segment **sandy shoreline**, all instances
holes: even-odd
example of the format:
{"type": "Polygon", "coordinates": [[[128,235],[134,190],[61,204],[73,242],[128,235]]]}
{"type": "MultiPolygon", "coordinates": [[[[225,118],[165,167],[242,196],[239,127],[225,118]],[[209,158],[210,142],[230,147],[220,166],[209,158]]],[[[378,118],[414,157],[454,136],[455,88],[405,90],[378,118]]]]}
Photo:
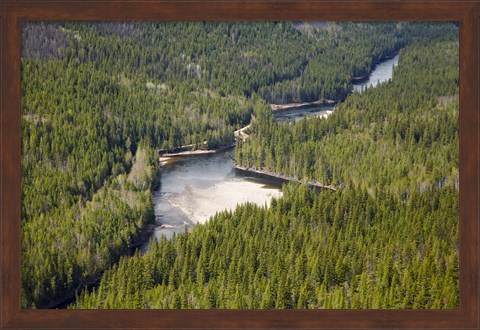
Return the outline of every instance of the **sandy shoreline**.
{"type": "Polygon", "coordinates": [[[182,194],[169,196],[167,200],[172,206],[180,208],[194,223],[203,224],[209,220],[215,213],[227,210],[233,210],[239,205],[247,202],[254,203],[261,206],[270,204],[272,197],[282,197],[282,192],[276,188],[263,188],[259,189],[259,184],[254,182],[233,180],[228,180],[205,190],[188,186],[182,194]]]}
{"type": "Polygon", "coordinates": [[[178,158],[198,155],[213,154],[214,154],[226,151],[234,147],[235,145],[236,144],[231,144],[233,145],[224,146],[217,149],[208,149],[210,150],[199,149],[193,150],[183,151],[172,153],[165,153],[161,155],[160,154],[159,161],[161,166],[171,163],[178,159],[178,158]]]}
{"type": "MultiPolygon", "coordinates": [[[[302,183],[302,181],[295,178],[282,175],[278,175],[278,174],[257,169],[244,167],[239,165],[235,165],[235,168],[242,171],[250,173],[254,173],[263,176],[286,181],[291,181],[295,182],[302,183]]],[[[306,184],[313,187],[329,189],[335,191],[338,189],[335,186],[331,185],[325,185],[317,181],[307,181],[306,184]]]]}
{"type": "Polygon", "coordinates": [[[300,108],[304,107],[322,105],[332,105],[336,103],[335,101],[331,100],[317,100],[319,101],[308,102],[298,103],[278,104],[270,104],[270,105],[272,112],[300,108]]]}

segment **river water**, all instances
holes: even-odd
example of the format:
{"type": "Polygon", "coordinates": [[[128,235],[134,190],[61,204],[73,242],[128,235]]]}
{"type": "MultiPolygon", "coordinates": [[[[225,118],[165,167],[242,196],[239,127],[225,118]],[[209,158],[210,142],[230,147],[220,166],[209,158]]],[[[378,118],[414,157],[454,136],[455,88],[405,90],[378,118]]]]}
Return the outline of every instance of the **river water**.
{"type": "Polygon", "coordinates": [[[370,75],[366,79],[358,81],[353,84],[352,88],[353,92],[362,92],[366,88],[376,87],[380,83],[384,82],[391,79],[393,74],[393,67],[398,65],[399,53],[393,57],[388,59],[387,59],[376,65],[374,69],[370,75]]]}
{"type": "Polygon", "coordinates": [[[155,207],[156,226],[154,234],[157,239],[164,234],[168,239],[175,233],[183,232],[187,228],[206,222],[215,213],[228,209],[232,210],[240,203],[251,202],[261,205],[268,205],[272,197],[281,197],[280,183],[253,177],[235,170],[233,161],[229,152],[206,155],[196,155],[173,158],[161,167],[161,184],[158,190],[154,192],[153,199],[155,207]]]}
{"type": "MultiPolygon", "coordinates": [[[[158,190],[153,193],[156,221],[154,235],[157,239],[164,235],[170,239],[174,233],[182,232],[206,221],[217,212],[227,209],[234,209],[238,203],[252,202],[261,205],[268,205],[272,197],[278,197],[282,195],[280,182],[273,182],[253,177],[235,170],[230,152],[224,153],[179,157],[175,157],[161,167],[161,184],[158,190]]],[[[397,55],[378,64],[367,79],[354,82],[351,92],[361,92],[367,87],[373,87],[392,78],[392,66],[399,64],[397,55]]],[[[319,105],[274,112],[274,116],[278,122],[293,120],[297,121],[304,117],[321,116],[327,117],[335,109],[335,105],[319,105]]],[[[148,242],[140,248],[144,251],[148,249],[148,242]]]]}

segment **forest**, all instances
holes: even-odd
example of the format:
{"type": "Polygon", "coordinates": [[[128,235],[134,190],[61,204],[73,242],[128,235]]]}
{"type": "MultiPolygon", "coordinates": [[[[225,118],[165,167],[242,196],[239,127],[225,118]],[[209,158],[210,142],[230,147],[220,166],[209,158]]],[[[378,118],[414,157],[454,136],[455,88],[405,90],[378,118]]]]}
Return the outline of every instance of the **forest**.
{"type": "Polygon", "coordinates": [[[343,23],[265,22],[261,23],[26,23],[22,29],[22,308],[43,308],[53,306],[71,294],[78,296],[71,308],[453,308],[458,306],[458,29],[451,23],[343,23]],[[158,151],[189,145],[195,149],[213,149],[234,143],[233,131],[250,123],[250,138],[236,146],[236,163],[242,166],[338,186],[338,191],[311,191],[303,185],[286,184],[283,195],[268,208],[245,204],[230,212],[222,212],[194,230],[153,243],[147,253],[132,252],[153,226],[152,192],[162,182],[158,172],[158,151]],[[342,101],[328,119],[307,119],[295,124],[275,123],[269,105],[320,100],[342,101]],[[360,94],[349,95],[352,78],[366,76],[379,60],[400,51],[400,61],[392,81],[360,94]],[[93,290],[79,290],[99,280],[93,290]]]}

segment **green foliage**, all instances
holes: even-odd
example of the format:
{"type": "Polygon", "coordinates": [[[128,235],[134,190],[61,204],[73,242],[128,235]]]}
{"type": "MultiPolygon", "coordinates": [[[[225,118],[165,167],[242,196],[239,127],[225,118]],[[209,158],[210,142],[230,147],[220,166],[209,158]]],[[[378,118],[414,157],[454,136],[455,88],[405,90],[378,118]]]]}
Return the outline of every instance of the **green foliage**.
{"type": "MultiPolygon", "coordinates": [[[[95,280],[101,273],[122,255],[129,253],[130,247],[140,240],[142,233],[148,224],[153,222],[154,216],[150,188],[156,168],[151,159],[146,159],[145,166],[137,170],[143,181],[139,186],[131,183],[133,176],[122,174],[114,177],[93,194],[91,200],[68,204],[64,203],[46,212],[40,212],[22,221],[22,302],[26,307],[35,306],[47,306],[55,302],[60,298],[72,293],[81,283],[95,280]]],[[[136,155],[137,159],[147,155],[146,147],[138,147],[136,155]]],[[[53,176],[49,178],[41,178],[46,181],[57,178],[53,176]]],[[[134,161],[133,168],[137,167],[134,161]]]]}
{"type": "Polygon", "coordinates": [[[320,118],[304,119],[294,124],[274,122],[271,112],[266,109],[258,108],[251,130],[251,138],[237,145],[236,160],[241,166],[273,172],[303,180],[313,180],[346,188],[351,185],[360,186],[375,195],[378,190],[382,195],[385,190],[399,194],[408,194],[413,190],[424,190],[434,185],[458,184],[458,44],[441,42],[407,47],[401,51],[399,66],[395,68],[393,80],[363,93],[354,93],[338,106],[328,119],[320,118]]]}
{"type": "Polygon", "coordinates": [[[249,204],[241,205],[233,212],[224,212],[213,217],[206,225],[197,227],[190,233],[181,234],[170,240],[163,239],[153,243],[151,249],[145,255],[122,259],[118,265],[105,273],[99,286],[94,292],[84,291],[73,307],[80,308],[153,308],[315,308],[453,308],[458,305],[458,295],[452,295],[458,283],[458,273],[451,272],[458,263],[456,247],[458,231],[458,193],[451,187],[430,190],[428,194],[417,192],[407,202],[392,194],[380,199],[371,197],[365,190],[350,189],[345,192],[323,191],[317,194],[302,186],[286,186],[284,197],[276,200],[275,205],[268,209],[249,204]],[[432,199],[442,201],[432,211],[432,199]],[[365,217],[369,210],[375,210],[369,218],[365,217]]]}
{"type": "Polygon", "coordinates": [[[73,308],[453,308],[458,306],[458,71],[457,29],[450,23],[324,23],[307,27],[300,22],[226,23],[201,22],[195,23],[33,23],[23,25],[22,67],[22,308],[51,306],[83,285],[102,277],[94,292],[81,291],[73,308]],[[147,254],[127,257],[132,246],[141,241],[153,217],[151,191],[158,182],[156,167],[158,150],[219,148],[233,143],[233,131],[248,124],[253,117],[250,138],[236,146],[236,161],[244,166],[338,186],[339,191],[314,193],[303,186],[289,185],[284,188],[284,197],[273,201],[269,209],[246,204],[231,212],[222,212],[191,232],[154,242],[147,254]],[[308,119],[295,124],[274,123],[268,103],[304,102],[320,99],[345,100],[328,119],[308,119]],[[349,95],[351,78],[366,75],[378,61],[401,49],[399,67],[395,69],[393,81],[360,94],[349,95]]]}

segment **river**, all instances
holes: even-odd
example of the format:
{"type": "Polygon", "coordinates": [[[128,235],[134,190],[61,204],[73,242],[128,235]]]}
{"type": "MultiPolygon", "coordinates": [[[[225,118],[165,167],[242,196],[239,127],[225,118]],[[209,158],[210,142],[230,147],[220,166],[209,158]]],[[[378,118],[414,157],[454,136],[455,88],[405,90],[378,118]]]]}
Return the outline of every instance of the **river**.
{"type": "Polygon", "coordinates": [[[391,79],[393,74],[393,67],[398,65],[399,58],[399,54],[397,54],[393,57],[385,60],[377,64],[371,74],[365,79],[360,80],[353,84],[352,89],[353,92],[363,92],[364,88],[376,87],[380,83],[384,82],[391,79]]]}
{"type": "Polygon", "coordinates": [[[187,228],[206,222],[214,213],[229,209],[234,209],[238,203],[251,202],[261,205],[268,205],[272,197],[281,197],[280,182],[269,181],[241,173],[234,168],[234,161],[229,157],[231,152],[223,153],[177,157],[171,158],[161,169],[161,184],[158,190],[154,192],[153,197],[155,208],[156,226],[155,235],[158,239],[162,234],[169,238],[175,233],[182,232],[187,228]]]}
{"type": "MultiPolygon", "coordinates": [[[[375,87],[380,83],[384,82],[391,79],[393,74],[393,66],[398,66],[399,54],[398,54],[377,64],[372,71],[371,74],[363,79],[356,80],[352,85],[352,93],[357,92],[362,93],[367,88],[375,87]]],[[[274,114],[276,120],[280,122],[293,121],[298,121],[305,117],[328,117],[329,114],[333,112],[335,108],[335,104],[321,104],[319,105],[309,105],[298,107],[294,107],[283,110],[275,111],[274,114]]]]}
{"type": "MultiPolygon", "coordinates": [[[[223,153],[178,157],[171,158],[161,169],[161,185],[153,194],[156,221],[154,235],[157,239],[164,235],[170,239],[174,233],[182,232],[206,221],[217,212],[227,209],[234,209],[238,203],[251,202],[260,205],[268,205],[272,197],[278,197],[282,195],[280,182],[275,182],[253,177],[239,171],[235,171],[234,164],[228,153],[223,153]]],[[[352,92],[362,92],[366,86],[369,88],[391,79],[393,66],[398,64],[398,54],[376,65],[371,74],[365,79],[355,81],[352,87],[352,92]]],[[[273,112],[276,120],[280,122],[292,120],[296,121],[304,117],[321,116],[327,117],[335,109],[335,105],[329,104],[311,106],[305,106],[273,112]]],[[[147,250],[149,244],[147,243],[141,247],[142,251],[147,250]]]]}

